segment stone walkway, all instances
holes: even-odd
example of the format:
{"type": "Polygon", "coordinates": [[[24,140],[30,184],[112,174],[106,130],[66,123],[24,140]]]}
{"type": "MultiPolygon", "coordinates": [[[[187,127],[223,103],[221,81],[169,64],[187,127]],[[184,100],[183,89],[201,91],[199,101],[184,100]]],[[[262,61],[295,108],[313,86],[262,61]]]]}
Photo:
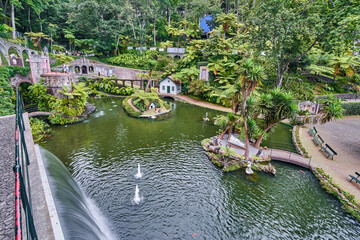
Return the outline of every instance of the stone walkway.
{"type": "MultiPolygon", "coordinates": [[[[237,153],[239,155],[244,155],[246,149],[238,147],[231,144],[230,143],[230,148],[233,148],[235,153],[237,153]]],[[[259,150],[251,145],[249,145],[249,156],[252,157],[256,155],[259,150]]],[[[228,134],[224,134],[223,140],[220,140],[220,145],[225,147],[225,146],[229,145],[228,140],[228,134]]],[[[235,138],[238,138],[238,134],[234,134],[235,138]]],[[[259,155],[261,156],[264,154],[262,153],[259,155]]]]}
{"type": "Polygon", "coordinates": [[[300,128],[300,138],[305,148],[312,157],[311,164],[314,167],[321,167],[326,173],[332,177],[334,182],[340,186],[346,191],[354,195],[359,203],[360,201],[360,184],[358,184],[353,181],[349,182],[350,179],[349,174],[354,175],[355,171],[360,172],[360,119],[359,115],[354,117],[345,117],[344,119],[330,122],[322,125],[318,124],[315,126],[323,140],[328,144],[336,151],[338,155],[334,156],[334,160],[328,159],[324,153],[319,151],[320,147],[316,146],[307,132],[309,128],[313,127],[315,125],[308,125],[304,128],[300,128]]]}
{"type": "Polygon", "coordinates": [[[15,114],[10,116],[0,117],[0,147],[1,151],[0,158],[0,185],[1,189],[0,198],[0,239],[15,239],[14,226],[15,222],[14,217],[15,195],[14,197],[15,182],[14,173],[12,169],[15,161],[15,114]]]}

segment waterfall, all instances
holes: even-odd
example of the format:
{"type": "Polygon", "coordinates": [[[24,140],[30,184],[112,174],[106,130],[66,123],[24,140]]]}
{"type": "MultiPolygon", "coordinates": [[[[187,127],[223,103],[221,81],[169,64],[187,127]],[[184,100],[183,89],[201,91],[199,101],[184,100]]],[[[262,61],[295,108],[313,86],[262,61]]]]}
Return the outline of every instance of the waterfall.
{"type": "Polygon", "coordinates": [[[64,234],[65,239],[104,240],[102,239],[112,240],[116,238],[110,229],[110,225],[107,221],[105,217],[101,212],[94,201],[87,197],[81,189],[70,173],[59,159],[53,154],[45,149],[40,147],[41,155],[43,159],[49,181],[51,190],[64,234]]]}

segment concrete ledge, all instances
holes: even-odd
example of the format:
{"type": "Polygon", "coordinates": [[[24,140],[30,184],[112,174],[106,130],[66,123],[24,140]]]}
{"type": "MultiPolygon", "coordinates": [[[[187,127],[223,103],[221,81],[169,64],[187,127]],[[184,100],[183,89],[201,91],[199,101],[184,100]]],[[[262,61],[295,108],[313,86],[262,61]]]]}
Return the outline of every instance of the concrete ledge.
{"type": "MultiPolygon", "coordinates": [[[[32,210],[35,228],[39,239],[52,240],[63,240],[64,238],[61,228],[59,219],[57,216],[54,202],[51,193],[43,163],[39,150],[35,148],[31,132],[28,114],[24,112],[23,116],[25,128],[25,141],[27,146],[30,163],[28,169],[31,191],[31,196],[32,210]]],[[[24,217],[23,219],[23,227],[25,227],[24,217]]],[[[23,169],[23,173],[25,173],[25,169],[23,169]]]]}
{"type": "Polygon", "coordinates": [[[47,205],[50,217],[51,225],[53,229],[55,240],[64,240],[64,237],[62,229],[60,222],[55,205],[55,203],[51,191],[49,183],[46,172],[40,150],[38,145],[35,145],[35,150],[39,168],[40,175],[43,187],[47,205]]]}

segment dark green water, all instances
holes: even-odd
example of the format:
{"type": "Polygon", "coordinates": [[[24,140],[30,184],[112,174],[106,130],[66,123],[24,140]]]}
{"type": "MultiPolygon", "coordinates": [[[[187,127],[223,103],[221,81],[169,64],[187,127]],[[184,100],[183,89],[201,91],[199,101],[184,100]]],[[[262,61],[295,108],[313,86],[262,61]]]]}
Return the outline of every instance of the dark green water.
{"type": "Polygon", "coordinates": [[[321,189],[316,178],[309,171],[295,166],[274,162],[278,172],[275,177],[267,174],[258,173],[251,177],[246,176],[243,171],[225,174],[210,163],[200,145],[201,140],[214,135],[217,128],[201,121],[207,111],[211,120],[217,112],[177,102],[174,117],[164,121],[155,121],[131,118],[124,113],[120,99],[103,99],[94,101],[98,110],[87,122],[54,128],[54,139],[42,145],[61,159],[88,197],[94,200],[109,222],[117,239],[344,239],[358,239],[360,231],[360,224],[351,216],[341,209],[340,203],[321,189]],[[141,201],[139,205],[132,204],[136,185],[139,186],[141,201]],[[141,164],[143,176],[140,180],[135,178],[138,163],[141,164]]]}

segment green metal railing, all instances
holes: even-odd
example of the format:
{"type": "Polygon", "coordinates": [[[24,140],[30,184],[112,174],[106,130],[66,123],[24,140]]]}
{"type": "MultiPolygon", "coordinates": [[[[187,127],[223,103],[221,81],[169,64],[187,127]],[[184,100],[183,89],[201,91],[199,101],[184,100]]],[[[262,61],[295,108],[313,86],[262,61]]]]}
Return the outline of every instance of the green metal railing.
{"type": "Polygon", "coordinates": [[[15,175],[15,240],[22,240],[22,225],[21,204],[23,207],[25,215],[26,229],[26,239],[30,239],[34,240],[38,239],[36,232],[32,213],[31,202],[31,193],[29,177],[28,166],[30,163],[25,138],[25,129],[23,115],[23,106],[22,97],[17,86],[16,91],[16,112],[15,135],[15,164],[13,168],[15,175]],[[24,168],[25,178],[22,171],[24,168]]]}

